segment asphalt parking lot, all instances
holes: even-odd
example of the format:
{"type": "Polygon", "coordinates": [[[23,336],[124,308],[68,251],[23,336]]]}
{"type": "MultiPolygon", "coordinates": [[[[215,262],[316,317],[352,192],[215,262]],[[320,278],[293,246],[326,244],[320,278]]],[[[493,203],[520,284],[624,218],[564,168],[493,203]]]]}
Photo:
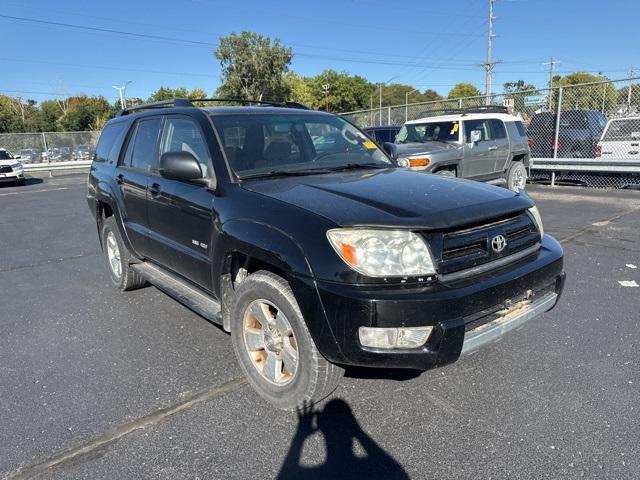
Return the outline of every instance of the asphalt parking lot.
{"type": "Polygon", "coordinates": [[[426,373],[350,370],[331,400],[319,406],[315,418],[278,411],[264,404],[242,380],[227,334],[151,287],[123,294],[111,288],[85,197],[84,176],[73,175],[31,182],[25,187],[0,187],[0,473],[0,478],[207,478],[224,479],[271,478],[506,478],[528,479],[587,478],[640,479],[640,288],[622,286],[619,281],[640,281],[640,192],[532,186],[529,191],[539,204],[547,231],[561,240],[566,252],[567,289],[558,307],[496,343],[452,365],[426,373]]]}

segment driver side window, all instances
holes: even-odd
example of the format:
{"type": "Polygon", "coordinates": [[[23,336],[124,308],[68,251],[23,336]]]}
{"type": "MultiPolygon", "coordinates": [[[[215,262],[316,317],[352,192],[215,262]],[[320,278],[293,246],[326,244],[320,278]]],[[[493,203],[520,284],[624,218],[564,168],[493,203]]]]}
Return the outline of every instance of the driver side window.
{"type": "Polygon", "coordinates": [[[490,125],[490,121],[486,119],[480,119],[476,120],[471,120],[465,121],[465,137],[466,143],[471,143],[471,132],[478,129],[481,133],[481,137],[480,141],[486,141],[493,140],[491,127],[490,125]]]}
{"type": "Polygon", "coordinates": [[[163,136],[160,151],[160,156],[167,152],[186,152],[190,153],[198,160],[204,177],[207,177],[209,155],[206,145],[199,128],[192,120],[185,118],[175,118],[168,117],[165,122],[163,136]]]}

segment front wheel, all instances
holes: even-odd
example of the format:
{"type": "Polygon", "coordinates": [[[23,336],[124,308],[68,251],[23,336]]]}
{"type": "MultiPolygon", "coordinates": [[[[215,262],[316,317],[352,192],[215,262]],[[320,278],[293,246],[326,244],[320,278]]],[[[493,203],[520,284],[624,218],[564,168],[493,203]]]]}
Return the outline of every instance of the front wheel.
{"type": "Polygon", "coordinates": [[[507,182],[507,188],[513,191],[518,191],[525,188],[527,179],[527,172],[526,168],[523,163],[519,162],[513,162],[507,172],[506,178],[507,182]]]}
{"type": "Polygon", "coordinates": [[[327,361],[316,348],[295,298],[287,281],[269,271],[259,271],[247,277],[237,288],[230,313],[232,342],[237,359],[249,383],[260,396],[278,408],[286,410],[292,410],[318,402],[332,393],[338,385],[343,369],[327,361]]]}
{"type": "Polygon", "coordinates": [[[456,177],[456,173],[455,170],[442,169],[434,173],[437,175],[450,178],[456,177]]]}

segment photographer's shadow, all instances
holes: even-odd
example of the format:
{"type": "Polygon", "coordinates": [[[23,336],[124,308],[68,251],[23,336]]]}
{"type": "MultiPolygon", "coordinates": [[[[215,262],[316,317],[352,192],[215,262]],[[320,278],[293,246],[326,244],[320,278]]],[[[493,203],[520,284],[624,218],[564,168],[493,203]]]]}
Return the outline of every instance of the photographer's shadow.
{"type": "Polygon", "coordinates": [[[299,423],[288,453],[277,477],[281,480],[294,479],[348,479],[352,478],[383,479],[409,479],[408,475],[399,463],[382,449],[360,426],[347,403],[340,399],[333,399],[319,413],[309,409],[299,412],[299,423]],[[320,466],[302,466],[301,461],[305,439],[317,431],[323,432],[326,449],[326,461],[320,466]],[[363,457],[354,453],[354,439],[364,452],[363,457]]]}

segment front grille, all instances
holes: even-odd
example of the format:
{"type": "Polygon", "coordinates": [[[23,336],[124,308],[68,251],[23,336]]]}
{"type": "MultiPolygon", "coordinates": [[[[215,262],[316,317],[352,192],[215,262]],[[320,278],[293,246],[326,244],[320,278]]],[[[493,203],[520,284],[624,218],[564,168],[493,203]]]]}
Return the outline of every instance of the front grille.
{"type": "Polygon", "coordinates": [[[12,172],[12,168],[9,166],[0,166],[0,173],[10,173],[12,172]]]}
{"type": "Polygon", "coordinates": [[[533,246],[540,241],[540,235],[534,223],[525,211],[508,217],[495,219],[484,223],[459,228],[454,230],[446,231],[438,235],[431,235],[430,240],[432,251],[438,264],[438,273],[443,274],[451,273],[475,267],[519,252],[533,246]],[[506,247],[498,253],[491,246],[492,239],[501,234],[506,240],[506,247]]]}

